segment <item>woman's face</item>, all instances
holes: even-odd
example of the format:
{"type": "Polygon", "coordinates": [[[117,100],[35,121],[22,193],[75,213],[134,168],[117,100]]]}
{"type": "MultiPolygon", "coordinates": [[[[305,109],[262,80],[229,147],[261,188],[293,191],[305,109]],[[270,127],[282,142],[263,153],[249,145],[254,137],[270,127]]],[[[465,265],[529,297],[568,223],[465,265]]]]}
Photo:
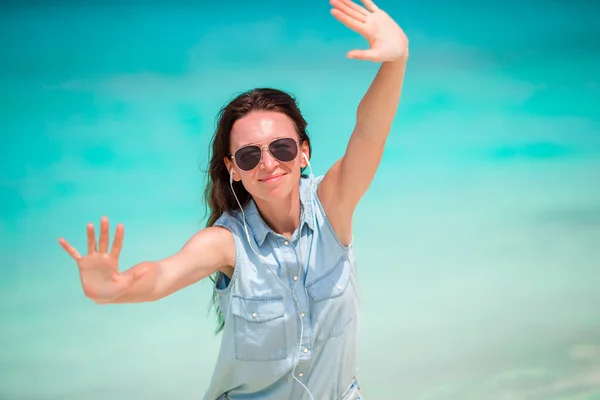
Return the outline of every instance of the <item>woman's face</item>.
{"type": "Polygon", "coordinates": [[[230,153],[234,155],[234,160],[225,159],[229,171],[233,167],[233,180],[242,182],[247,191],[254,197],[267,201],[282,199],[289,195],[299,182],[301,169],[307,165],[306,161],[302,155],[303,151],[308,157],[308,145],[304,143],[298,143],[299,138],[292,120],[283,113],[272,111],[254,111],[236,121],[233,126],[230,139],[230,153]],[[262,155],[254,148],[245,148],[249,145],[257,145],[261,147],[262,155]],[[245,171],[253,165],[257,165],[253,168],[245,171]]]}

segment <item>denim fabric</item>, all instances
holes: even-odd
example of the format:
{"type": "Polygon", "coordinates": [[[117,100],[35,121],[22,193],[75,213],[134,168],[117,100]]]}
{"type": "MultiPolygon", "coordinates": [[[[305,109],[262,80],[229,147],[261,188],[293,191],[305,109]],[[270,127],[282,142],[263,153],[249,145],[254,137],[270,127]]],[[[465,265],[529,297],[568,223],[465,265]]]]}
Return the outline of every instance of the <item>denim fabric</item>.
{"type": "Polygon", "coordinates": [[[236,264],[231,280],[221,273],[215,284],[225,321],[221,345],[211,383],[205,395],[204,400],[225,399],[302,400],[310,398],[304,388],[293,378],[292,373],[296,360],[295,376],[309,388],[315,400],[348,400],[361,399],[356,376],[358,371],[357,350],[358,330],[360,322],[360,296],[352,244],[345,246],[340,242],[324,212],[315,190],[323,177],[313,179],[304,177],[300,179],[301,216],[300,223],[290,240],[274,232],[266,225],[252,200],[244,210],[250,239],[254,252],[249,246],[240,210],[223,214],[214,225],[227,228],[233,233],[236,249],[236,264]],[[300,304],[300,315],[290,291],[295,285],[294,292],[300,304]],[[299,344],[302,323],[304,328],[303,337],[299,344]]]}

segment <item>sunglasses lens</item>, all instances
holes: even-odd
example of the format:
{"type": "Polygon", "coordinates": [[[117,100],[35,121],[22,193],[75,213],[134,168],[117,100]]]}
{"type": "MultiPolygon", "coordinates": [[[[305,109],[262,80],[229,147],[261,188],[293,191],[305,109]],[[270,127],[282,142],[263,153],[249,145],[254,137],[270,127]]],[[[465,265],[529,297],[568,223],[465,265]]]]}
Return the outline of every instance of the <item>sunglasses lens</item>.
{"type": "Polygon", "coordinates": [[[260,147],[256,146],[248,146],[242,148],[235,152],[235,160],[239,168],[243,170],[248,171],[253,169],[257,166],[260,161],[261,155],[261,151],[260,147]]]}
{"type": "Polygon", "coordinates": [[[283,138],[273,141],[269,146],[269,150],[273,156],[282,162],[289,162],[295,159],[298,153],[298,149],[296,141],[290,138],[283,138]]]}
{"type": "MultiPolygon", "coordinates": [[[[271,155],[281,162],[289,162],[294,160],[298,153],[298,149],[296,141],[290,138],[280,138],[270,143],[269,148],[271,155]]],[[[247,171],[254,169],[259,163],[261,159],[262,151],[260,147],[255,145],[252,145],[241,148],[236,151],[234,156],[237,164],[240,169],[247,171]]]]}

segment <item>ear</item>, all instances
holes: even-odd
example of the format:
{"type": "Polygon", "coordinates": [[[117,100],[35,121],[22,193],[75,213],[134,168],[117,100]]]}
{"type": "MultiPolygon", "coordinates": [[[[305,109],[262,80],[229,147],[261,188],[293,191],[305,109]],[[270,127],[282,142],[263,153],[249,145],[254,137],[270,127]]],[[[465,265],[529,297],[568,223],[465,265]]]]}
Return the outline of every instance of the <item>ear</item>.
{"type": "Polygon", "coordinates": [[[304,155],[303,157],[301,154],[301,168],[304,168],[308,166],[307,158],[308,159],[310,159],[310,154],[309,156],[310,150],[310,149],[307,143],[305,141],[301,146],[301,150],[304,155]]]}
{"type": "Polygon", "coordinates": [[[224,158],[224,162],[228,172],[228,175],[232,175],[233,180],[237,182],[241,180],[241,178],[237,172],[237,171],[232,161],[226,155],[224,158]]]}

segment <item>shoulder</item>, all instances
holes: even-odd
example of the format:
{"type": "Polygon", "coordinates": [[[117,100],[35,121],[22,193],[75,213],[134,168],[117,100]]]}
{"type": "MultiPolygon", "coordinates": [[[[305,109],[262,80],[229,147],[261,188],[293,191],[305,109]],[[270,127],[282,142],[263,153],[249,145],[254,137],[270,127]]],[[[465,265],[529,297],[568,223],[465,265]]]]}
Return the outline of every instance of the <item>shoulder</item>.
{"type": "Polygon", "coordinates": [[[209,258],[219,266],[234,266],[235,262],[235,239],[231,230],[221,225],[213,226],[205,228],[195,233],[186,245],[199,259],[205,259],[209,258]]]}
{"type": "MultiPolygon", "coordinates": [[[[236,237],[245,235],[245,230],[244,226],[245,222],[242,213],[238,210],[229,210],[222,213],[220,217],[213,223],[212,227],[223,229],[226,229],[231,232],[232,235],[236,237]]],[[[247,205],[244,211],[247,218],[248,214],[248,207],[247,205]]]]}
{"type": "Polygon", "coordinates": [[[172,281],[183,282],[189,282],[185,285],[195,282],[213,274],[218,271],[226,271],[228,265],[233,265],[235,258],[235,251],[233,235],[227,230],[221,227],[213,227],[215,226],[202,229],[194,233],[186,242],[179,251],[172,255],[163,259],[159,263],[163,271],[166,271],[172,281]]]}
{"type": "Polygon", "coordinates": [[[233,211],[224,211],[219,217],[213,224],[212,226],[215,227],[222,227],[227,228],[235,226],[239,221],[239,217],[236,215],[240,213],[239,212],[233,211]]]}
{"type": "Polygon", "coordinates": [[[213,224],[200,230],[193,235],[185,246],[189,252],[194,254],[200,259],[210,259],[214,263],[218,264],[218,270],[229,275],[236,263],[236,228],[236,218],[228,212],[224,212],[213,224]]]}

